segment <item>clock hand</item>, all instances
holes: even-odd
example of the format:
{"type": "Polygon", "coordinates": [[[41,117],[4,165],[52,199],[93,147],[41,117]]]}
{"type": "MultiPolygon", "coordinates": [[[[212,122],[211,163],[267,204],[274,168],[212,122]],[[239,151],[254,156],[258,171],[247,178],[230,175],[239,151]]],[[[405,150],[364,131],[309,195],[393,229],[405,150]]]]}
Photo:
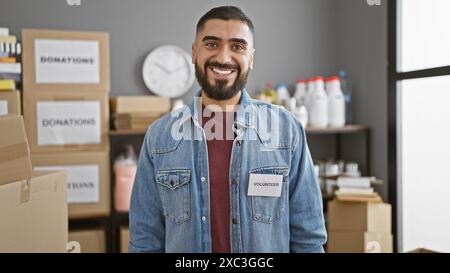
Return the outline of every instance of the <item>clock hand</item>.
{"type": "Polygon", "coordinates": [[[172,70],[171,69],[171,73],[172,73],[176,72],[185,68],[184,64],[183,66],[181,66],[172,70]]]}
{"type": "Polygon", "coordinates": [[[169,74],[172,72],[168,70],[164,67],[164,66],[157,62],[154,64],[157,66],[165,72],[165,73],[169,74]]]}

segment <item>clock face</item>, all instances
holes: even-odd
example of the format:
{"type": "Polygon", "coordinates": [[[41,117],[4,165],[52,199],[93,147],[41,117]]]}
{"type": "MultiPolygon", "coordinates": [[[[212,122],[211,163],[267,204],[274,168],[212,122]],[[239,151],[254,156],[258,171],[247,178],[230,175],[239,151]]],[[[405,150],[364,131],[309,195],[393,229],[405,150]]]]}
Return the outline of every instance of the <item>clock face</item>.
{"type": "Polygon", "coordinates": [[[173,45],[163,45],[151,51],[146,58],[143,65],[143,77],[145,84],[149,90],[158,95],[173,98],[179,97],[189,91],[194,81],[195,75],[194,70],[194,66],[191,62],[191,58],[189,54],[181,48],[173,45]]]}

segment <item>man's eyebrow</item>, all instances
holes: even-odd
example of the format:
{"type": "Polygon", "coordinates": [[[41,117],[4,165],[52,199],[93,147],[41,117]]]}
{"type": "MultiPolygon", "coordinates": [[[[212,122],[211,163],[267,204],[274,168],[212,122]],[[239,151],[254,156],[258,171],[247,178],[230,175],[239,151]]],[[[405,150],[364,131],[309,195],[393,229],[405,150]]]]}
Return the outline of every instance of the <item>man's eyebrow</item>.
{"type": "Polygon", "coordinates": [[[245,39],[237,38],[233,38],[229,40],[237,43],[240,43],[246,45],[248,45],[248,43],[245,39]]]}
{"type": "MultiPolygon", "coordinates": [[[[202,42],[209,41],[222,41],[222,38],[220,38],[216,36],[210,36],[210,35],[202,38],[202,42]]],[[[246,45],[248,45],[248,43],[245,39],[239,38],[231,38],[230,41],[243,44],[246,45]]]]}
{"type": "Polygon", "coordinates": [[[203,36],[202,42],[208,41],[211,40],[219,41],[223,39],[220,38],[215,36],[205,36],[204,38],[203,36]]]}

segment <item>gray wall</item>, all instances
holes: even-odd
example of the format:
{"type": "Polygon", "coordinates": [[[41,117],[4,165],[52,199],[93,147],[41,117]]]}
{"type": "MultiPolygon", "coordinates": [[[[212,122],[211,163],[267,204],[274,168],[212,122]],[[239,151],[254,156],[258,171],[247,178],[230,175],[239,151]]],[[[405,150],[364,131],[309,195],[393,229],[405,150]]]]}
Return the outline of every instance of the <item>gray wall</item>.
{"type": "MultiPolygon", "coordinates": [[[[255,23],[255,68],[249,77],[248,90],[253,92],[263,87],[266,82],[288,82],[292,85],[297,78],[305,78],[320,74],[325,75],[335,74],[340,67],[346,69],[354,84],[354,116],[356,122],[370,125],[372,129],[372,174],[387,180],[387,158],[386,49],[386,33],[387,5],[384,0],[380,7],[368,6],[365,0],[285,0],[281,1],[259,0],[232,1],[184,0],[81,0],[81,6],[68,6],[65,0],[0,0],[0,26],[10,27],[12,34],[20,35],[21,28],[42,28],[109,32],[111,41],[111,95],[131,95],[148,94],[141,76],[141,67],[146,54],[153,48],[159,45],[168,43],[180,46],[189,52],[195,33],[195,26],[201,15],[214,6],[225,4],[234,4],[241,7],[255,23]]],[[[325,159],[334,155],[333,138],[311,136],[309,140],[314,157],[325,159]]],[[[347,137],[348,157],[363,160],[363,151],[364,143],[360,137],[347,137]]],[[[187,101],[199,85],[195,84],[190,93],[183,98],[187,101]]],[[[385,197],[386,186],[382,192],[385,197]]]]}
{"type": "MultiPolygon", "coordinates": [[[[255,23],[255,68],[249,78],[248,88],[251,93],[264,86],[266,82],[271,81],[275,84],[282,81],[292,83],[299,77],[308,77],[319,73],[329,74],[335,72],[336,56],[333,44],[338,36],[332,27],[336,21],[336,2],[328,0],[284,0],[282,4],[278,1],[260,0],[235,1],[181,0],[81,0],[81,6],[68,6],[65,0],[41,0],[37,1],[21,0],[0,0],[0,25],[9,26],[13,34],[20,34],[20,29],[26,27],[77,30],[105,31],[110,33],[111,47],[111,95],[126,94],[135,95],[148,93],[141,76],[141,69],[144,58],[149,51],[157,46],[168,43],[180,46],[190,53],[195,34],[195,27],[199,18],[212,7],[227,4],[234,4],[241,7],[255,23]]],[[[197,89],[198,84],[191,89],[191,94],[197,89]]]]}
{"type": "Polygon", "coordinates": [[[371,170],[372,174],[383,179],[385,183],[381,192],[385,200],[387,200],[387,185],[388,171],[387,139],[388,135],[387,114],[387,0],[382,0],[380,6],[369,6],[365,0],[339,0],[337,8],[338,16],[338,44],[337,61],[339,68],[345,69],[353,80],[353,102],[354,122],[371,126],[372,137],[371,144],[371,170]]]}

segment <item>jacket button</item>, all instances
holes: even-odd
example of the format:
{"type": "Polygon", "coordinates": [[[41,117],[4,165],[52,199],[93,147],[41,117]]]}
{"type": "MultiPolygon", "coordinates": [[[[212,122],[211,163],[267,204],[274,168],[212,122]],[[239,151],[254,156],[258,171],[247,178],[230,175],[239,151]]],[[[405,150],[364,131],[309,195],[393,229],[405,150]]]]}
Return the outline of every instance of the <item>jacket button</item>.
{"type": "Polygon", "coordinates": [[[237,146],[240,146],[242,144],[240,143],[242,142],[238,141],[236,143],[237,146]]]}
{"type": "Polygon", "coordinates": [[[206,216],[202,216],[201,220],[203,221],[201,222],[205,222],[206,220],[206,216]]]}
{"type": "Polygon", "coordinates": [[[238,222],[236,218],[233,218],[232,221],[232,223],[236,225],[237,223],[238,225],[238,222]]]}
{"type": "Polygon", "coordinates": [[[205,182],[206,178],[205,180],[205,177],[202,177],[200,178],[201,182],[205,182]]]}

